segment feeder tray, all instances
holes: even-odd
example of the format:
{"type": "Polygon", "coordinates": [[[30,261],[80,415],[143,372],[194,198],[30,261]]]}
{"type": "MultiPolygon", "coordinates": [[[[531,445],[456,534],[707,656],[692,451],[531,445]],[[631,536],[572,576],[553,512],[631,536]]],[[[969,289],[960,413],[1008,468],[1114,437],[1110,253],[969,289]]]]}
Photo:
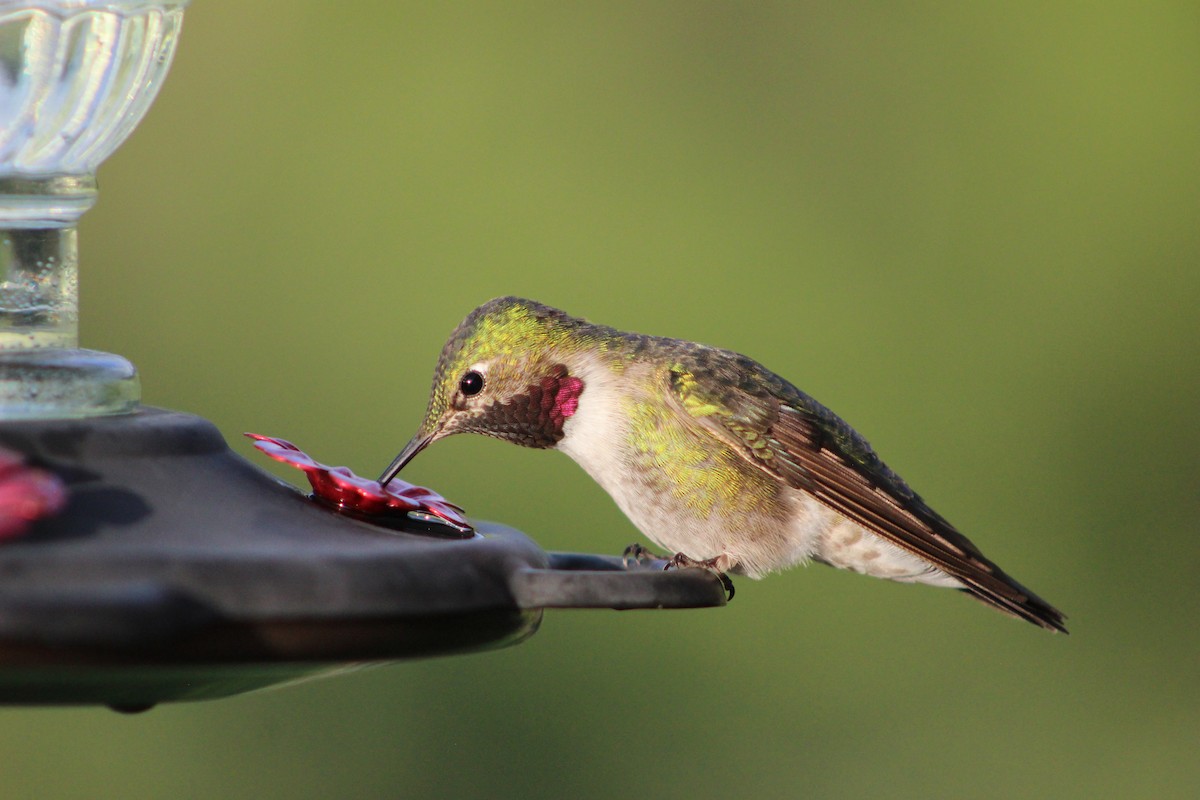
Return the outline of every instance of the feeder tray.
{"type": "Polygon", "coordinates": [[[214,425],[196,416],[143,407],[133,413],[88,419],[0,421],[0,443],[65,480],[69,500],[60,514],[37,521],[26,536],[0,545],[0,704],[98,703],[136,711],[164,701],[215,698],[365,662],[382,662],[508,646],[534,634],[546,608],[686,608],[724,605],[726,595],[718,578],[702,570],[662,571],[662,563],[625,568],[619,558],[545,552],[520,531],[492,523],[476,523],[474,534],[447,536],[443,526],[414,522],[404,531],[378,526],[331,511],[232,452],[214,425]]]}

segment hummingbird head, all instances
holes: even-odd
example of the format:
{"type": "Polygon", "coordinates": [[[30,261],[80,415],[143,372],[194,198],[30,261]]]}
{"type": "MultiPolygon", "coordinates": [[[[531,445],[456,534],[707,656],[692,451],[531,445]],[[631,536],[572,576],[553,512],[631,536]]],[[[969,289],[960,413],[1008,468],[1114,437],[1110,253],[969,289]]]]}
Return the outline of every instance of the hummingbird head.
{"type": "Polygon", "coordinates": [[[563,437],[563,423],[575,413],[584,383],[568,366],[586,345],[585,331],[593,327],[560,311],[523,298],[507,297],[495,299],[475,309],[455,328],[439,356],[425,416],[415,435],[379,478],[384,486],[419,452],[435,441],[457,433],[479,433],[530,447],[551,448],[563,437]]]}

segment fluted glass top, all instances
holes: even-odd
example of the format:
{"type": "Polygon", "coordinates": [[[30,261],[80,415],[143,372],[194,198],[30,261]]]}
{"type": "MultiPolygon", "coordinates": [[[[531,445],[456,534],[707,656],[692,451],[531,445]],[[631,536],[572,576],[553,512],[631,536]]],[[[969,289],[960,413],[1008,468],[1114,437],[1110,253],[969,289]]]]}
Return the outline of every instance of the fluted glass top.
{"type": "Polygon", "coordinates": [[[158,92],[174,53],[186,0],[103,0],[49,0],[17,2],[0,0],[0,176],[89,175],[115,150],[141,120],[158,92]]]}

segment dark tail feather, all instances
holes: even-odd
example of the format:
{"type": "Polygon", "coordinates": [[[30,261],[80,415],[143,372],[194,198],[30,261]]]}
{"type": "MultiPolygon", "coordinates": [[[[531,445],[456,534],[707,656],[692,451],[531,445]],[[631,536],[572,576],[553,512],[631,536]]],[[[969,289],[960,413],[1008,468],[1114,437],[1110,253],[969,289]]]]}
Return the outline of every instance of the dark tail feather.
{"type": "Polygon", "coordinates": [[[1005,574],[1001,572],[992,576],[1000,581],[976,582],[968,578],[958,577],[966,585],[962,590],[979,600],[1001,611],[1049,630],[1068,634],[1065,624],[1066,615],[1005,574]]]}

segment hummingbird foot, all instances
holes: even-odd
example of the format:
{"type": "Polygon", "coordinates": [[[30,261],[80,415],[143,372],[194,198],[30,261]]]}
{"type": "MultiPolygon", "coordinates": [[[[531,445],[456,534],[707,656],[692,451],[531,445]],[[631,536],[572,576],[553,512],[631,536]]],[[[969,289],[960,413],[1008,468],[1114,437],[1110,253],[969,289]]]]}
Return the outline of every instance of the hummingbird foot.
{"type": "Polygon", "coordinates": [[[721,582],[726,592],[726,602],[731,601],[735,594],[735,588],[725,570],[729,568],[727,556],[722,556],[701,560],[694,559],[679,551],[667,561],[664,570],[684,568],[698,568],[706,570],[715,575],[721,582]]]}
{"type": "Polygon", "coordinates": [[[622,564],[627,570],[632,565],[641,566],[648,565],[655,561],[661,561],[666,560],[666,557],[653,552],[639,543],[634,543],[625,548],[622,555],[622,564]]]}

